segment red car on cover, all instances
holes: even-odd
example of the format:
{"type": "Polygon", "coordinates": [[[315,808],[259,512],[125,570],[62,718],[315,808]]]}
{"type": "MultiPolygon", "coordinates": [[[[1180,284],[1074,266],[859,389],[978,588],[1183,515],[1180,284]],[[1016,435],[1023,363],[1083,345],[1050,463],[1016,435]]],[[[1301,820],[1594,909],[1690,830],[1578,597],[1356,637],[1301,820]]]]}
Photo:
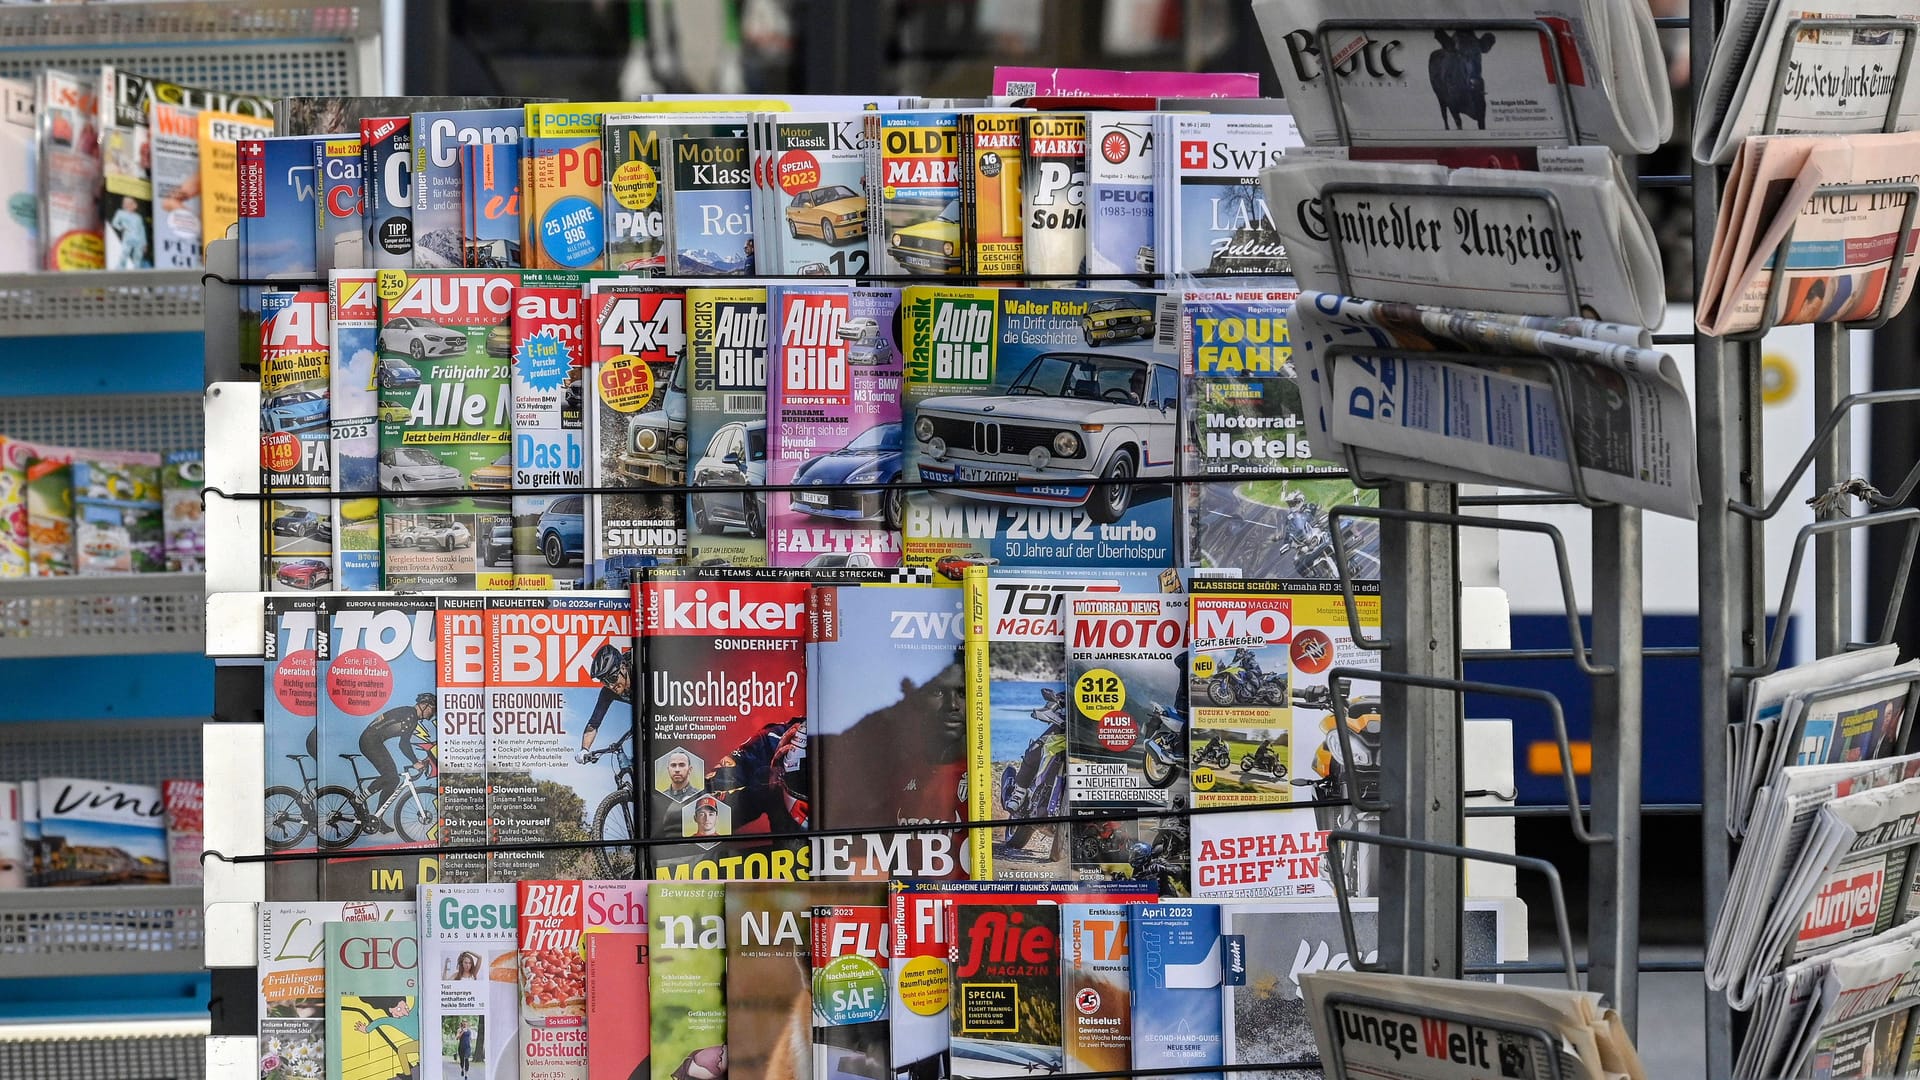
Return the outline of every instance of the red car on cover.
{"type": "Polygon", "coordinates": [[[274,575],[279,583],[300,589],[315,589],[331,583],[332,579],[330,563],[319,559],[300,559],[282,564],[274,575]]]}

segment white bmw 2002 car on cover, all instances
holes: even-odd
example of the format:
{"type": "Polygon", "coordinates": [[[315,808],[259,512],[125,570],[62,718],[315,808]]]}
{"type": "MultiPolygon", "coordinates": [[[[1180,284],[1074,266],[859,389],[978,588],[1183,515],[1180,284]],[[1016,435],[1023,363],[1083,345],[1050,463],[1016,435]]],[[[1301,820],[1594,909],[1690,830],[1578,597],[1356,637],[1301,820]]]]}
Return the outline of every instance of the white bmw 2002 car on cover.
{"type": "Polygon", "coordinates": [[[1127,511],[1137,492],[1128,479],[1172,475],[1177,445],[1178,372],[1171,364],[1120,354],[1062,351],[1037,355],[1000,396],[939,396],[920,403],[914,425],[920,476],[929,483],[1004,481],[1018,484],[1020,490],[957,488],[951,494],[991,501],[1044,505],[1084,505],[1093,522],[1113,523],[1127,511]]]}

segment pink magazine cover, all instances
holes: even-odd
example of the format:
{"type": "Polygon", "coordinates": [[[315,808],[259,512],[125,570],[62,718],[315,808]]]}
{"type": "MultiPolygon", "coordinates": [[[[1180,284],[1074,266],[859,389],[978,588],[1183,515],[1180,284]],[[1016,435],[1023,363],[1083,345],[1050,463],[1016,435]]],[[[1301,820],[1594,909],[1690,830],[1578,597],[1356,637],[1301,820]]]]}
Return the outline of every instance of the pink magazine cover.
{"type": "Polygon", "coordinates": [[[1039,97],[1120,95],[1168,98],[1259,98],[1259,76],[1251,73],[1201,73],[999,66],[994,69],[993,95],[997,97],[1039,97]]]}
{"type": "Polygon", "coordinates": [[[902,364],[899,348],[899,290],[878,288],[769,287],[768,372],[768,483],[799,486],[797,490],[768,492],[768,565],[776,567],[892,567],[900,565],[903,493],[879,486],[900,480],[903,471],[904,439],[901,408],[902,364]],[[876,485],[871,491],[844,487],[870,482],[876,485]]]}
{"type": "Polygon", "coordinates": [[[589,1077],[625,1078],[637,1075],[649,1059],[649,1025],[635,1020],[649,1016],[648,989],[647,883],[643,881],[606,880],[584,882],[587,927],[584,937],[586,972],[588,1034],[586,1048],[589,1077]]]}

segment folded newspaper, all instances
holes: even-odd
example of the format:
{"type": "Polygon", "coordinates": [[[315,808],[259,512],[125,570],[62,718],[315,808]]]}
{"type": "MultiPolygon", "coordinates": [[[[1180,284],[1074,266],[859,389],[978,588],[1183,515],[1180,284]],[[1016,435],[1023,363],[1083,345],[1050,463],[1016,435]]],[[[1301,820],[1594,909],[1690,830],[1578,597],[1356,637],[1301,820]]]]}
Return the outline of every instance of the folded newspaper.
{"type": "Polygon", "coordinates": [[[1796,963],[1761,980],[1751,1018],[1733,1073],[1735,1080],[1770,1080],[1777,1077],[1819,1076],[1839,1080],[1903,1074],[1900,1055],[1913,1009],[1920,1006],[1920,980],[1912,976],[1920,967],[1920,925],[1909,923],[1796,963]]]}
{"type": "Polygon", "coordinates": [[[1401,0],[1256,0],[1253,5],[1286,99],[1292,104],[1303,136],[1311,146],[1341,143],[1335,111],[1343,105],[1352,145],[1409,145],[1475,143],[1490,145],[1604,144],[1622,153],[1650,153],[1671,135],[1674,120],[1664,60],[1648,5],[1620,0],[1476,0],[1471,4],[1439,3],[1413,9],[1401,0]],[[1326,56],[1317,29],[1330,19],[1372,23],[1364,27],[1328,28],[1326,56]],[[1324,74],[1331,67],[1338,76],[1339,106],[1324,74]],[[1457,26],[1437,27],[1421,20],[1459,19],[1457,26]]]}
{"type": "Polygon", "coordinates": [[[1363,300],[1330,293],[1303,291],[1291,311],[1289,333],[1308,431],[1318,457],[1339,461],[1350,446],[1363,473],[1422,481],[1495,484],[1569,493],[1573,487],[1569,448],[1577,457],[1582,485],[1590,497],[1692,519],[1699,503],[1690,405],[1674,359],[1648,347],[1641,328],[1568,317],[1519,316],[1363,300]],[[1479,354],[1474,359],[1424,359],[1421,354],[1434,351],[1479,354]],[[1565,398],[1556,391],[1549,365],[1560,371],[1565,398]],[[1346,354],[1343,349],[1390,350],[1388,354],[1346,354]],[[1571,417],[1571,435],[1562,422],[1563,412],[1571,417]]]}
{"type": "Polygon", "coordinates": [[[1299,980],[1327,1074],[1395,1080],[1475,1080],[1482,1077],[1560,1077],[1564,1080],[1645,1080],[1646,1074],[1620,1016],[1596,993],[1347,971],[1324,971],[1301,975],[1299,980]]]}
{"type": "MultiPolygon", "coordinates": [[[[1737,153],[1723,194],[1696,318],[1701,331],[1718,335],[1754,329],[1762,323],[1780,245],[1793,230],[1774,310],[1776,324],[1863,320],[1879,311],[1910,193],[1906,190],[1842,193],[1836,186],[1912,184],[1920,151],[1920,131],[1890,135],[1848,136],[1766,136],[1746,140],[1737,153]]],[[[1911,292],[1916,261],[1913,257],[1916,234],[1909,234],[1892,310],[1903,308],[1911,292]]]]}
{"type": "Polygon", "coordinates": [[[1284,160],[1261,174],[1268,205],[1301,287],[1456,308],[1534,315],[1580,315],[1653,327],[1662,319],[1665,300],[1661,256],[1648,221],[1617,170],[1601,175],[1448,168],[1421,164],[1316,160],[1304,158],[1284,160]],[[1396,186],[1390,194],[1340,193],[1323,200],[1323,188],[1338,183],[1396,186]],[[1336,261],[1336,241],[1347,266],[1344,284],[1336,261]],[[1560,207],[1558,228],[1547,197],[1560,207]],[[1568,296],[1568,276],[1578,294],[1575,303],[1568,296]]]}
{"type": "Polygon", "coordinates": [[[1721,22],[1722,30],[1696,104],[1693,154],[1700,160],[1722,165],[1733,159],[1743,139],[1760,134],[1837,134],[1881,132],[1889,109],[1896,110],[1896,132],[1920,127],[1920,80],[1909,80],[1895,103],[1904,33],[1889,29],[1797,29],[1789,42],[1790,24],[1799,19],[1898,19],[1910,22],[1920,17],[1920,5],[1913,0],[1821,0],[1817,8],[1796,0],[1730,0],[1721,22]],[[1777,92],[1778,112],[1771,130],[1765,126],[1768,107],[1777,92]],[[1787,66],[1781,69],[1782,52],[1787,52],[1787,66]]]}

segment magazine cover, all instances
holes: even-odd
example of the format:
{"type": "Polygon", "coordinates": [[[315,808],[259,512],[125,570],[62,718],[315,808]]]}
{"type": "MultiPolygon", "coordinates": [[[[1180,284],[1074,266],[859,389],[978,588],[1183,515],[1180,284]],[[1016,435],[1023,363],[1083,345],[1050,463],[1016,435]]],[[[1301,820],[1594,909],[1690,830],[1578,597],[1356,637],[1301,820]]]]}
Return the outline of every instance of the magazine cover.
{"type": "Polygon", "coordinates": [[[1059,905],[1020,901],[1004,903],[965,903],[954,907],[950,960],[954,964],[950,1016],[952,1076],[959,1079],[1049,1073],[1062,1070],[1061,971],[1059,944],[1059,905]]]}
{"type": "Polygon", "coordinates": [[[361,215],[364,227],[363,244],[367,266],[380,269],[401,269],[413,266],[411,117],[400,116],[362,119],[359,126],[362,176],[361,215]]]}
{"type": "MultiPolygon", "coordinates": [[[[810,747],[816,774],[813,814],[818,829],[966,821],[965,692],[962,680],[962,590],[927,586],[816,586],[809,597],[815,629],[808,659],[813,707],[808,718],[810,747]]],[[[823,837],[813,845],[812,873],[815,878],[965,878],[968,874],[965,831],[823,837]]]]}
{"type": "MultiPolygon", "coordinates": [[[[619,842],[640,835],[634,819],[635,700],[631,651],[634,626],[630,602],[625,595],[553,593],[488,596],[486,618],[488,724],[485,751],[491,841],[500,844],[596,839],[619,842]]],[[[502,851],[490,855],[491,881],[535,877],[612,878],[630,876],[634,868],[632,847],[610,847],[533,851],[502,851]]]]}
{"type": "Polygon", "coordinates": [[[871,188],[868,218],[879,225],[879,231],[869,230],[869,248],[880,273],[892,275],[930,274],[945,275],[961,273],[960,196],[957,153],[959,113],[936,111],[879,112],[874,119],[878,178],[871,188]]]}
{"type": "Polygon", "coordinates": [[[724,976],[727,944],[723,885],[717,882],[686,883],[655,881],[648,884],[650,960],[648,973],[652,1080],[682,1080],[725,1076],[727,1072],[728,1018],[724,976]]]}
{"type": "Polygon", "coordinates": [[[587,1080],[586,971],[583,938],[586,929],[582,880],[522,880],[517,883],[518,907],[517,911],[521,1052],[517,1065],[519,1080],[587,1080]]]}
{"type": "Polygon", "coordinates": [[[526,108],[487,108],[455,111],[421,111],[413,114],[407,135],[413,151],[411,205],[412,265],[424,268],[456,268],[469,265],[465,260],[463,213],[467,191],[462,168],[462,147],[515,147],[515,161],[526,132],[526,108]]]}
{"type": "Polygon", "coordinates": [[[433,598],[345,596],[327,600],[327,629],[316,658],[319,710],[320,787],[341,789],[316,799],[318,843],[323,850],[347,851],[370,858],[334,858],[322,862],[321,885],[325,899],[405,899],[419,884],[436,880],[440,861],[436,855],[405,850],[439,843],[437,650],[434,639],[436,610],[433,598]]]}
{"type": "Polygon", "coordinates": [[[416,921],[366,920],[325,923],[326,1080],[353,1080],[360,1077],[414,1076],[422,1058],[417,929],[416,921]]]}
{"type": "Polygon", "coordinates": [[[1088,213],[1086,244],[1090,274],[1152,274],[1156,270],[1154,201],[1153,113],[1144,112],[1090,112],[1087,116],[1086,201],[1088,213]]]}
{"type": "Polygon", "coordinates": [[[216,240],[225,238],[238,219],[237,144],[243,140],[262,140],[275,134],[273,122],[239,114],[208,109],[198,112],[196,130],[199,174],[201,242],[202,248],[216,240]]]}
{"type": "Polygon", "coordinates": [[[768,348],[767,288],[763,286],[689,288],[687,295],[692,373],[687,399],[688,483],[698,489],[687,496],[688,546],[685,560],[692,565],[767,566],[767,494],[758,490],[768,482],[767,352],[768,348]]]}
{"type": "Polygon", "coordinates": [[[418,902],[421,1038],[420,1080],[518,1080],[520,1055],[516,884],[421,884],[418,902]]]}
{"type": "MultiPolygon", "coordinates": [[[[264,826],[265,851],[272,853],[315,851],[317,844],[314,799],[319,783],[316,651],[319,643],[319,601],[305,596],[268,596],[264,602],[263,677],[265,684],[262,706],[265,755],[264,826]]],[[[292,860],[266,864],[266,897],[276,900],[310,899],[318,896],[319,862],[292,860]]]]}
{"type": "MultiPolygon", "coordinates": [[[[599,486],[676,486],[684,483],[687,456],[686,341],[685,288],[623,286],[619,292],[592,292],[589,297],[588,328],[593,392],[587,396],[585,423],[592,472],[599,486]]],[[[685,504],[678,494],[600,494],[589,499],[588,552],[592,587],[625,589],[639,568],[681,563],[686,549],[685,504]]]]}
{"type": "Polygon", "coordinates": [[[378,358],[379,314],[375,270],[334,270],[329,276],[328,307],[332,330],[328,390],[334,490],[354,497],[330,500],[333,553],[333,590],[354,592],[373,591],[382,587],[380,500],[372,494],[379,486],[378,358]]]}
{"type": "Polygon", "coordinates": [[[40,73],[38,100],[38,163],[39,235],[43,251],[42,269],[55,271],[105,268],[105,256],[100,211],[102,168],[98,120],[99,84],[92,75],[71,73],[50,68],[40,73]]]}
{"type": "MultiPolygon", "coordinates": [[[[1292,758],[1292,646],[1295,639],[1292,599],[1282,581],[1239,579],[1197,579],[1190,584],[1190,644],[1186,695],[1190,705],[1191,782],[1193,807],[1265,805],[1290,801],[1293,788],[1288,780],[1300,774],[1292,758]]],[[[1302,658],[1312,665],[1331,658],[1331,640],[1301,640],[1302,658]]]]}
{"type": "Polygon", "coordinates": [[[199,161],[198,121],[200,110],[155,101],[151,114],[151,163],[153,202],[153,266],[163,269],[197,268],[202,265],[202,183],[199,161]]]}
{"type": "Polygon", "coordinates": [[[752,271],[754,248],[751,176],[747,140],[743,137],[685,137],[664,139],[663,164],[668,165],[666,200],[669,235],[667,270],[672,274],[687,276],[748,276],[752,271]]]}
{"type": "Polygon", "coordinates": [[[520,206],[520,145],[499,143],[461,146],[462,204],[461,265],[481,269],[512,268],[522,266],[520,206]]]}
{"type": "Polygon", "coordinates": [[[761,229],[761,248],[774,243],[779,256],[764,269],[774,275],[857,275],[866,273],[869,266],[867,201],[864,186],[864,155],[869,142],[859,114],[827,113],[797,113],[766,118],[768,173],[763,183],[769,199],[771,229],[761,229]]]}
{"type": "Polygon", "coordinates": [[[37,814],[37,808],[29,809],[24,805],[21,784],[17,782],[0,782],[0,891],[27,888],[29,883],[31,864],[27,846],[25,816],[37,814]]]}
{"type": "MultiPolygon", "coordinates": [[[[684,101],[687,110],[671,116],[654,110],[654,103],[622,107],[603,116],[602,141],[605,151],[606,258],[609,269],[661,271],[667,267],[671,243],[668,203],[669,188],[674,181],[675,160],[664,152],[666,140],[682,137],[744,137],[748,126],[743,115],[711,111],[712,102],[684,101]]],[[[752,248],[747,248],[748,264],[752,262],[752,248]]],[[[729,172],[743,163],[728,164],[729,172]]],[[[712,183],[711,174],[701,183],[712,183]]]]}
{"type": "MultiPolygon", "coordinates": [[[[277,128],[288,134],[347,134],[356,131],[361,120],[373,117],[407,115],[458,110],[480,111],[506,109],[516,124],[527,102],[551,99],[489,96],[309,96],[283,98],[276,104],[277,128]]],[[[412,126],[418,132],[427,126],[416,121],[412,126]]]]}
{"type": "Polygon", "coordinates": [[[377,287],[381,300],[378,371],[380,490],[426,493],[382,499],[382,546],[386,588],[400,590],[510,588],[513,575],[481,566],[477,544],[504,520],[510,525],[512,462],[510,412],[511,298],[519,276],[505,273],[380,270],[377,287]],[[477,489],[499,489],[502,495],[462,494],[477,489]]]}
{"type": "Polygon", "coordinates": [[[316,181],[316,265],[321,274],[336,268],[350,269],[368,267],[361,199],[363,187],[362,146],[359,135],[350,137],[330,138],[316,142],[313,150],[316,181]]]}
{"type": "Polygon", "coordinates": [[[183,86],[109,66],[102,67],[98,100],[98,117],[104,191],[100,193],[105,244],[105,266],[112,271],[153,267],[152,230],[153,178],[151,170],[152,107],[160,102],[190,109],[209,109],[269,119],[273,114],[272,103],[260,97],[183,86]]]}
{"type": "MultiPolygon", "coordinates": [[[[1219,907],[1207,904],[1144,903],[1130,906],[1131,995],[1133,1007],[1132,1068],[1150,1070],[1157,1068],[1193,1069],[1223,1064],[1221,989],[1224,977],[1219,907]]],[[[1222,1073],[1192,1073],[1201,1080],[1220,1080],[1222,1073]]]]}
{"type": "Polygon", "coordinates": [[[167,884],[167,847],[164,820],[165,805],[159,787],[64,777],[40,777],[38,781],[41,862],[40,885],[51,886],[167,884]]]}
{"type": "Polygon", "coordinates": [[[886,1074],[889,1059],[888,1016],[895,1003],[887,993],[887,907],[883,904],[817,904],[812,908],[811,945],[812,1075],[818,1080],[853,1080],[886,1074]]]}
{"type": "MultiPolygon", "coordinates": [[[[816,486],[898,482],[905,476],[898,293],[897,289],[769,287],[769,475],[773,484],[816,486]]],[[[906,496],[901,490],[867,490],[769,492],[768,564],[780,567],[898,567],[906,496]]]]}
{"type": "Polygon", "coordinates": [[[489,568],[505,566],[511,570],[516,588],[577,588],[584,570],[586,496],[579,494],[548,495],[536,493],[542,489],[586,487],[585,448],[582,425],[584,380],[589,370],[585,339],[585,301],[578,287],[517,287],[513,290],[512,353],[513,512],[504,546],[494,533],[481,538],[480,563],[489,568]]]}
{"type": "Polygon", "coordinates": [[[27,272],[43,268],[36,261],[39,250],[39,182],[37,158],[38,128],[36,117],[36,86],[29,81],[0,80],[0,189],[0,272],[27,272]]]}
{"type": "MultiPolygon", "coordinates": [[[[589,1030],[594,1033],[587,1043],[588,1077],[603,1076],[643,1080],[650,1075],[648,1025],[637,1020],[648,1015],[648,926],[644,923],[585,936],[586,988],[589,1030]]],[[[640,886],[640,899],[644,900],[644,886],[640,886]]]]}
{"type": "Polygon", "coordinates": [[[258,989],[256,1029],[259,1040],[260,1080],[310,1080],[323,1074],[326,1064],[326,1015],[327,925],[405,921],[414,918],[415,903],[325,902],[269,903],[259,905],[257,968],[258,989]]]}
{"type": "Polygon", "coordinates": [[[161,455],[149,452],[84,450],[74,452],[71,468],[76,536],[76,572],[83,576],[162,572],[167,569],[160,483],[161,455]]]}
{"type": "Polygon", "coordinates": [[[331,587],[333,580],[331,565],[333,499],[296,499],[297,493],[329,491],[331,483],[329,296],[325,291],[268,291],[260,297],[261,433],[262,492],[268,494],[264,547],[269,591],[304,591],[331,587]]]}
{"type": "Polygon", "coordinates": [[[0,435],[0,578],[21,578],[29,576],[29,533],[27,499],[27,467],[29,460],[37,454],[39,448],[34,444],[0,435]]]}
{"type": "MultiPolygon", "coordinates": [[[[164,552],[167,572],[203,573],[205,554],[205,522],[202,498],[205,470],[201,449],[167,451],[161,467],[162,523],[164,534],[164,552]]],[[[0,563],[4,563],[5,536],[4,516],[5,495],[0,491],[0,563]]],[[[5,478],[0,476],[0,488],[5,487],[5,478]]],[[[0,565],[0,577],[8,576],[0,565]]],[[[4,448],[0,446],[0,457],[4,457],[4,448]]]]}
{"type": "MultiPolygon", "coordinates": [[[[435,628],[437,716],[440,730],[438,745],[440,836],[442,843],[455,846],[484,845],[489,841],[487,802],[487,746],[491,724],[487,683],[487,653],[485,598],[477,595],[442,595],[438,596],[435,628]]],[[[443,853],[438,882],[451,885],[491,881],[485,853],[443,853]]]]}
{"type": "Polygon", "coordinates": [[[529,267],[553,269],[604,269],[607,232],[602,121],[608,110],[634,107],[616,103],[572,103],[558,106],[528,105],[525,110],[522,219],[526,243],[525,262],[529,267]]]}
{"type": "MultiPolygon", "coordinates": [[[[276,137],[240,141],[236,150],[238,268],[242,277],[252,279],[280,276],[297,280],[315,276],[317,263],[314,197],[316,183],[311,151],[320,136],[276,137]]],[[[261,296],[260,287],[247,287],[242,294],[240,345],[242,357],[257,355],[261,296]]]]}
{"type": "Polygon", "coordinates": [[[33,577],[72,576],[76,569],[74,506],[71,463],[73,456],[84,451],[36,445],[24,468],[30,570],[33,577]]]}
{"type": "Polygon", "coordinates": [[[1023,269],[1024,210],[1022,199],[1024,128],[1026,112],[980,112],[961,113],[958,168],[961,185],[961,238],[965,272],[985,276],[1019,276],[1023,269]]]}
{"type": "Polygon", "coordinates": [[[1060,958],[1062,979],[1064,1069],[1069,1072],[1124,1071],[1130,1069],[1132,1010],[1130,982],[1131,957],[1128,910],[1123,904],[1061,904],[1060,958]]]}
{"type": "Polygon", "coordinates": [[[809,876],[805,842],[753,840],[753,834],[802,832],[809,827],[810,774],[805,708],[808,699],[806,641],[809,629],[806,582],[711,582],[674,580],[663,574],[633,587],[640,631],[647,639],[644,767],[649,835],[657,839],[688,838],[688,842],[652,848],[655,878],[797,880],[809,876]]]}
{"type": "Polygon", "coordinates": [[[164,822],[167,838],[168,882],[174,885],[200,885],[203,880],[201,857],[204,850],[204,784],[198,780],[167,780],[161,785],[165,809],[164,822]]]}
{"type": "Polygon", "coordinates": [[[1136,481],[1173,475],[1178,439],[1178,379],[1172,318],[1158,292],[908,287],[903,294],[906,363],[907,479],[948,488],[910,495],[905,532],[906,564],[937,567],[946,559],[989,558],[1004,566],[1171,566],[1175,555],[1171,486],[1136,481]],[[959,486],[1003,479],[1012,485],[993,488],[959,486]]]}
{"type": "Polygon", "coordinates": [[[1072,275],[1086,272],[1087,254],[1086,194],[1088,146],[1086,114],[1065,112],[1029,113],[1025,118],[1023,209],[1028,227],[1024,244],[1024,267],[1029,275],[1072,275]]]}
{"type": "Polygon", "coordinates": [[[1303,145],[1289,115],[1246,115],[1160,114],[1155,121],[1163,153],[1154,160],[1168,182],[1160,189],[1170,194],[1156,217],[1160,234],[1157,247],[1168,254],[1168,265],[1158,267],[1160,274],[1288,274],[1292,272],[1258,181],[1260,171],[1279,162],[1285,148],[1303,145]]]}
{"type": "Polygon", "coordinates": [[[726,1044],[729,1069],[743,1076],[792,1077],[807,1075],[815,1002],[810,991],[810,943],[817,926],[810,929],[810,917],[817,904],[882,904],[885,888],[879,883],[734,882],[725,884],[727,1008],[726,1044]]]}

